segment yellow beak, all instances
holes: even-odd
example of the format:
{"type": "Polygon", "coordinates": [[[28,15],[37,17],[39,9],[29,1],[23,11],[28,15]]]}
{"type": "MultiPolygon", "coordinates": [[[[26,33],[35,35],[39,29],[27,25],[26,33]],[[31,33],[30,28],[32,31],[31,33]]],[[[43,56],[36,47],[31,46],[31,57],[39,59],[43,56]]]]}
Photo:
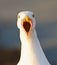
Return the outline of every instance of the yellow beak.
{"type": "Polygon", "coordinates": [[[29,19],[29,17],[27,16],[25,16],[26,21],[30,20],[29,19]]]}

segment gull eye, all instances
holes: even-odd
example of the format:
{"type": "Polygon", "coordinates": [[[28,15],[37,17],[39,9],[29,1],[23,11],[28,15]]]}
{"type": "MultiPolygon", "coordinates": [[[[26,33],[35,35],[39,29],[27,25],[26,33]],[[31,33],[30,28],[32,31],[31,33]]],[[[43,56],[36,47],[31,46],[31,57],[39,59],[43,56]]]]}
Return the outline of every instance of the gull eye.
{"type": "Polygon", "coordinates": [[[19,18],[20,18],[20,15],[16,16],[19,18]]]}
{"type": "Polygon", "coordinates": [[[33,13],[32,15],[33,19],[35,17],[33,13]]]}

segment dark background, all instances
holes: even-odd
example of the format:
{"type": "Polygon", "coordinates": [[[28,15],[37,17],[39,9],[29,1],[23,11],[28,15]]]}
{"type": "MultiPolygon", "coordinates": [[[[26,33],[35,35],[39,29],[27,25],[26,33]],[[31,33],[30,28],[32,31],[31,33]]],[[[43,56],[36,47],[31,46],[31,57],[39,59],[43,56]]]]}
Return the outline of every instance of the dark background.
{"type": "Polygon", "coordinates": [[[16,26],[17,20],[17,13],[23,10],[30,10],[34,12],[36,19],[37,23],[36,28],[37,34],[40,41],[42,47],[44,51],[44,52],[46,55],[49,61],[52,65],[57,65],[57,0],[24,0],[26,1],[22,0],[0,0],[0,65],[16,65],[19,59],[20,55],[20,43],[19,34],[19,30],[17,28],[17,24],[16,26]]]}

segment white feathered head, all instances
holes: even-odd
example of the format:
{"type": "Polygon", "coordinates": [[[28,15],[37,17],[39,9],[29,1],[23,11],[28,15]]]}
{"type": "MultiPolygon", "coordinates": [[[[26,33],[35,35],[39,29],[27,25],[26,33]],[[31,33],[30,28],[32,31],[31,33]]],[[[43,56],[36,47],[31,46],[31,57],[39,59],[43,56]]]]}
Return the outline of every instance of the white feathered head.
{"type": "Polygon", "coordinates": [[[29,11],[23,11],[19,13],[18,12],[17,19],[17,26],[20,30],[23,29],[27,32],[28,32],[34,29],[36,24],[35,16],[34,16],[33,12],[29,11]]]}

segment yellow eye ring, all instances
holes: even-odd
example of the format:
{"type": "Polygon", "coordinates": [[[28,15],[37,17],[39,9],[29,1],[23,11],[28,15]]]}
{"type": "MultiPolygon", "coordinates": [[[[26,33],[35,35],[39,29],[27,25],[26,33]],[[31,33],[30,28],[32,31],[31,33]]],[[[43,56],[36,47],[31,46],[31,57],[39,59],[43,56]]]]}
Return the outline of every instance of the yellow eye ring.
{"type": "Polygon", "coordinates": [[[20,15],[17,15],[18,18],[20,18],[20,15]]]}

